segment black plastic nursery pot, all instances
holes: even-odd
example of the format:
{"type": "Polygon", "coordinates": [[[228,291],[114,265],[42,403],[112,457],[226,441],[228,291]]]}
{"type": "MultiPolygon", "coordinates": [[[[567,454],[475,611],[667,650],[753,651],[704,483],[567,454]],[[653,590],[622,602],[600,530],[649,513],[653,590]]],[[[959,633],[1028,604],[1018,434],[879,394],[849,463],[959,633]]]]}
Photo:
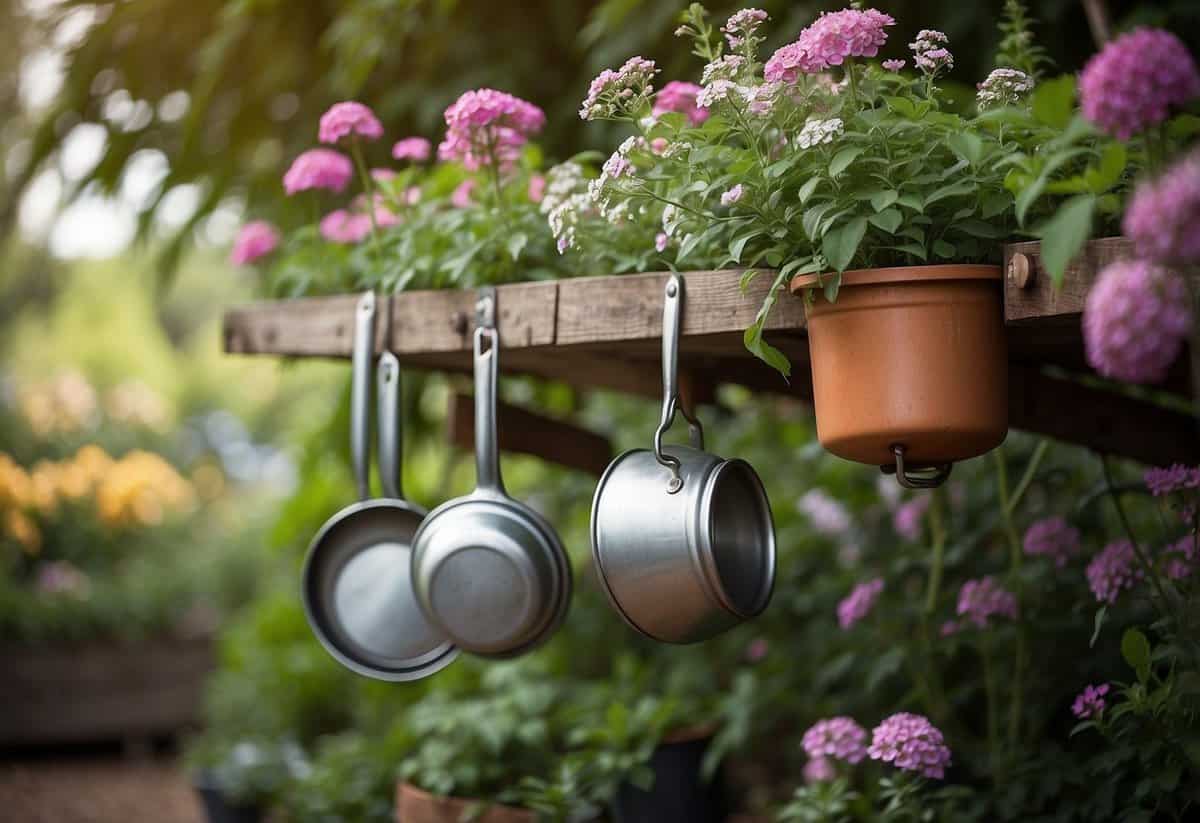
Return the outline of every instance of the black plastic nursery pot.
{"type": "Polygon", "coordinates": [[[261,823],[265,818],[265,811],[260,805],[252,803],[238,803],[229,798],[210,776],[202,774],[193,779],[193,787],[201,801],[208,823],[261,823]]]}
{"type": "Polygon", "coordinates": [[[621,785],[613,804],[614,823],[663,823],[667,821],[687,821],[691,823],[721,823],[726,820],[729,811],[721,771],[707,781],[702,777],[701,768],[705,753],[713,738],[711,727],[700,730],[683,730],[664,739],[651,757],[650,766],[655,776],[653,786],[646,792],[628,783],[621,785]]]}

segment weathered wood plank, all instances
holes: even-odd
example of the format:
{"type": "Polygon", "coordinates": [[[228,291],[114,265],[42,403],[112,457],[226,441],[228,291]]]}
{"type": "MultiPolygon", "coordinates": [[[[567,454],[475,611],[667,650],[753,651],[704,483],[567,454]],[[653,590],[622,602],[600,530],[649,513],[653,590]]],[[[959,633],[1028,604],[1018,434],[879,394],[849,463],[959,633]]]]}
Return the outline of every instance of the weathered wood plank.
{"type": "MultiPolygon", "coordinates": [[[[340,295],[336,296],[253,303],[228,310],[224,315],[223,334],[225,352],[239,354],[276,354],[281,355],[349,357],[352,344],[354,311],[359,295],[340,295]]],[[[383,323],[376,323],[377,341],[383,340],[383,323]]]]}
{"type": "Polygon", "coordinates": [[[1110,262],[1128,257],[1132,254],[1131,243],[1123,237],[1109,237],[1090,241],[1082,253],[1068,264],[1061,288],[1056,288],[1041,262],[1040,243],[1036,241],[1007,244],[1004,251],[1005,281],[1005,316],[1008,323],[1035,320],[1041,322],[1051,318],[1080,315],[1095,275],[1110,262]],[[1029,276],[1022,288],[1019,265],[1013,262],[1017,255],[1023,255],[1029,264],[1029,276]]]}
{"type": "MultiPolygon", "coordinates": [[[[397,353],[470,351],[472,347],[476,290],[417,291],[395,295],[391,302],[391,349],[397,353]]],[[[558,285],[556,281],[507,284],[497,290],[497,327],[505,348],[519,348],[554,345],[556,337],[555,330],[558,285]]]]}

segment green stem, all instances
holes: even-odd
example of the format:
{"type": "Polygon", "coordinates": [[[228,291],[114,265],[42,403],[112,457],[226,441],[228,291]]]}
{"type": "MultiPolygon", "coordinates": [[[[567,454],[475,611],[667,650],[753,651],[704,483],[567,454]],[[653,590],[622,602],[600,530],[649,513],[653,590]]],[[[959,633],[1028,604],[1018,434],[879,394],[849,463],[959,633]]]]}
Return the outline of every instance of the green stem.
{"type": "Polygon", "coordinates": [[[1016,490],[1010,496],[1008,488],[1008,477],[1006,455],[1001,447],[994,451],[1003,530],[1009,546],[1009,576],[1017,606],[1017,633],[1014,654],[1014,668],[1007,734],[1009,746],[1014,749],[1018,741],[1021,725],[1027,634],[1024,622],[1023,581],[1021,573],[1023,558],[1021,542],[1016,529],[1013,515],[1020,500],[1029,486],[1046,451],[1047,441],[1042,441],[1036,449],[1016,490]]]}
{"type": "Polygon", "coordinates": [[[931,504],[929,509],[930,527],[933,539],[933,553],[926,590],[924,613],[929,616],[934,613],[938,601],[943,573],[946,534],[940,497],[940,493],[935,491],[932,495],[931,504]]]}
{"type": "Polygon", "coordinates": [[[378,239],[379,235],[375,211],[375,193],[373,183],[363,157],[360,140],[356,135],[351,137],[351,154],[366,196],[366,206],[371,228],[371,237],[372,253],[375,259],[376,265],[380,265],[382,260],[378,239]]]}
{"type": "Polygon", "coordinates": [[[848,84],[852,106],[856,108],[858,104],[857,83],[855,76],[853,64],[848,62],[846,65],[846,76],[848,80],[848,84]]]}
{"type": "Polygon", "coordinates": [[[999,770],[1000,759],[998,755],[999,717],[992,657],[990,633],[985,629],[982,635],[980,643],[980,650],[983,666],[987,719],[987,734],[990,766],[993,773],[993,780],[998,785],[1001,781],[999,770]]]}
{"type": "Polygon", "coordinates": [[[1119,519],[1133,549],[1134,553],[1144,572],[1151,581],[1159,596],[1167,616],[1174,620],[1177,628],[1182,625],[1177,614],[1174,601],[1169,598],[1158,574],[1137,540],[1113,482],[1110,466],[1106,455],[1100,455],[1107,490],[1117,512],[1119,519]]]}

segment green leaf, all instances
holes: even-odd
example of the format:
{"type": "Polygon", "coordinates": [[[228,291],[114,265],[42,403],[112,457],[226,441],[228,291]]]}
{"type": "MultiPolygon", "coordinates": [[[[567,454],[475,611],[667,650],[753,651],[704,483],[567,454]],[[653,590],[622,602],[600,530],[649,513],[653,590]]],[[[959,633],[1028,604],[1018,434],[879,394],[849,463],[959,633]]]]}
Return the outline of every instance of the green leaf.
{"type": "Polygon", "coordinates": [[[760,235],[761,231],[755,230],[736,238],[730,242],[729,249],[730,256],[735,263],[740,263],[742,254],[747,243],[755,237],[760,235]]]}
{"type": "Polygon", "coordinates": [[[819,238],[818,229],[824,217],[836,204],[827,202],[812,207],[805,211],[801,219],[802,227],[807,237],[814,242],[819,238]]]}
{"type": "Polygon", "coordinates": [[[1127,152],[1124,145],[1114,141],[1106,146],[1097,165],[1088,169],[1084,176],[1090,191],[1096,194],[1104,194],[1119,182],[1127,164],[1127,152]]]}
{"type": "Polygon", "coordinates": [[[973,132],[965,131],[958,131],[951,134],[947,139],[947,143],[951,149],[958,156],[972,165],[978,165],[982,158],[983,150],[983,143],[981,138],[973,132]]]}
{"type": "Polygon", "coordinates": [[[893,207],[884,210],[867,218],[869,222],[889,234],[894,233],[904,219],[899,209],[893,207]]]}
{"type": "Polygon", "coordinates": [[[912,193],[903,194],[898,197],[896,202],[900,205],[906,206],[920,213],[924,213],[924,204],[919,195],[912,193]]]}
{"type": "Polygon", "coordinates": [[[743,273],[739,281],[739,289],[744,294],[750,286],[753,280],[760,272],[758,269],[750,269],[743,273]]]}
{"type": "Polygon", "coordinates": [[[1200,116],[1186,113],[1177,116],[1168,121],[1166,125],[1167,134],[1170,139],[1182,141],[1200,133],[1200,116]]]}
{"type": "Polygon", "coordinates": [[[1074,75],[1068,74],[1050,80],[1042,81],[1037,87],[1032,97],[1031,108],[1033,115],[1038,121],[1055,129],[1063,130],[1073,117],[1076,92],[1076,80],[1074,75]]]}
{"type": "Polygon", "coordinates": [[[899,196],[897,192],[893,190],[884,190],[875,193],[869,198],[872,206],[876,212],[881,212],[896,202],[899,196]]]}
{"type": "Polygon", "coordinates": [[[780,351],[765,341],[762,336],[762,328],[761,323],[755,323],[745,330],[744,337],[744,345],[747,350],[779,372],[785,379],[790,377],[791,368],[789,359],[780,351]]]}
{"type": "Polygon", "coordinates": [[[1135,670],[1140,682],[1145,683],[1149,678],[1151,659],[1151,651],[1149,642],[1143,633],[1134,627],[1124,631],[1121,642],[1121,650],[1122,656],[1128,665],[1135,670]]]}
{"type": "Polygon", "coordinates": [[[506,242],[506,247],[513,261],[518,260],[522,251],[528,243],[528,236],[522,232],[518,232],[509,236],[506,242]]]}
{"type": "Polygon", "coordinates": [[[916,115],[916,109],[913,103],[909,99],[902,97],[884,97],[885,104],[893,111],[906,117],[915,119],[916,115]]]}
{"type": "Polygon", "coordinates": [[[863,151],[863,147],[857,146],[852,146],[843,149],[834,155],[829,165],[828,173],[832,177],[836,177],[842,173],[863,151]]]}
{"type": "Polygon", "coordinates": [[[799,203],[804,204],[812,195],[821,181],[821,178],[814,176],[805,182],[800,188],[798,192],[799,203]]]}
{"type": "Polygon", "coordinates": [[[926,250],[923,244],[913,242],[891,247],[898,251],[916,258],[923,262],[927,260],[927,255],[926,250]]]}
{"type": "Polygon", "coordinates": [[[968,180],[960,180],[942,187],[936,190],[925,199],[925,206],[949,197],[961,196],[974,193],[975,189],[975,182],[968,180]]]}
{"type": "Polygon", "coordinates": [[[1097,199],[1094,195],[1087,194],[1074,197],[1065,202],[1052,217],[1041,226],[1037,233],[1042,242],[1041,249],[1042,261],[1056,288],[1061,287],[1067,265],[1080,252],[1091,233],[1093,215],[1097,199]]]}
{"type": "Polygon", "coordinates": [[[862,217],[858,217],[827,232],[822,239],[822,250],[825,257],[830,266],[839,273],[846,270],[856,253],[865,233],[867,226],[867,220],[862,217]]]}
{"type": "Polygon", "coordinates": [[[938,239],[933,243],[932,250],[936,256],[946,259],[950,259],[955,256],[956,250],[954,245],[942,239],[938,239]]]}

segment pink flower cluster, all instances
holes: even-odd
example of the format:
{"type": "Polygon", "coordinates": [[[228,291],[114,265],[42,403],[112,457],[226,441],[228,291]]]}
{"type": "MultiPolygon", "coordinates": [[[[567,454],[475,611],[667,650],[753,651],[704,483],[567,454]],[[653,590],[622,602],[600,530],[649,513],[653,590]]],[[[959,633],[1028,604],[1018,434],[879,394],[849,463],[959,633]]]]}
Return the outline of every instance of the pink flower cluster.
{"type": "Polygon", "coordinates": [[[764,69],[764,77],[769,82],[795,83],[800,74],[815,74],[843,64],[846,59],[854,57],[874,57],[887,39],[886,27],[894,25],[895,21],[891,16],[874,9],[860,10],[852,8],[830,13],[824,13],[812,24],[803,30],[796,41],[777,50],[767,62],[764,69]]]}
{"type": "Polygon", "coordinates": [[[942,733],[925,716],[903,712],[889,716],[873,730],[868,753],[872,759],[890,763],[903,770],[917,773],[928,778],[944,779],[945,769],[951,765],[951,751],[945,743],[942,733]]]}
{"type": "Polygon", "coordinates": [[[867,616],[871,611],[884,588],[884,581],[881,577],[857,584],[847,596],[840,601],[837,607],[837,614],[839,625],[843,630],[847,630],[867,616]]]}
{"type": "Polygon", "coordinates": [[[1099,603],[1114,604],[1123,590],[1131,589],[1140,581],[1144,579],[1144,571],[1138,565],[1133,544],[1128,540],[1123,539],[1111,543],[1095,556],[1086,569],[1086,575],[1090,588],[1099,603]]]}
{"type": "Polygon", "coordinates": [[[1159,263],[1188,265],[1200,263],[1200,150],[1194,150],[1155,180],[1144,182],[1138,186],[1126,210],[1122,226],[1124,234],[1132,240],[1140,256],[1159,263]]]}
{"type": "Polygon", "coordinates": [[[1165,573],[1171,580],[1180,580],[1190,577],[1196,571],[1197,563],[1200,558],[1200,542],[1195,534],[1189,534],[1163,548],[1162,553],[1165,573]]]}
{"type": "Polygon", "coordinates": [[[669,112],[675,112],[685,114],[691,125],[696,126],[701,124],[709,118],[709,112],[704,108],[697,105],[697,95],[702,91],[702,87],[693,83],[677,81],[671,81],[662,88],[656,97],[652,112],[656,116],[669,112]]]}
{"type": "Polygon", "coordinates": [[[806,784],[810,784],[833,781],[837,775],[836,769],[832,761],[827,757],[810,758],[805,764],[802,771],[802,775],[806,784]]]}
{"type": "Polygon", "coordinates": [[[360,103],[352,101],[335,103],[319,120],[318,140],[323,143],[335,144],[347,135],[356,135],[372,141],[383,136],[383,127],[370,108],[360,103]]]}
{"type": "Polygon", "coordinates": [[[938,74],[944,70],[952,69],[954,64],[953,56],[946,47],[948,43],[948,37],[942,32],[935,30],[921,30],[918,34],[916,40],[908,45],[914,54],[914,64],[926,74],[933,76],[938,74]]]}
{"type": "Polygon", "coordinates": [[[511,169],[528,139],[544,127],[546,120],[544,112],[537,106],[507,93],[488,88],[464,92],[444,113],[447,130],[445,138],[438,148],[439,159],[460,162],[470,171],[494,165],[504,172],[511,169]]]}
{"type": "Polygon", "coordinates": [[[763,10],[755,8],[746,8],[740,10],[732,15],[721,29],[731,49],[736,49],[742,46],[748,38],[753,37],[760,25],[768,19],[768,14],[763,10]]]}
{"type": "Polygon", "coordinates": [[[861,762],[866,755],[866,731],[850,717],[840,716],[818,721],[805,732],[802,739],[802,746],[808,757],[812,759],[830,757],[854,764],[861,762]]]}
{"type": "Polygon", "coordinates": [[[1084,117],[1109,134],[1125,140],[1167,119],[1171,107],[1186,104],[1200,95],[1200,74],[1187,48],[1174,34],[1161,29],[1138,28],[1111,41],[1086,64],[1079,81],[1080,104],[1084,117]]]}
{"type": "Polygon", "coordinates": [[[338,192],[343,191],[351,178],[353,173],[352,163],[348,157],[329,149],[313,149],[304,152],[295,159],[284,176],[283,181],[285,191],[289,196],[303,190],[322,189],[338,192]]]}
{"type": "Polygon", "coordinates": [[[239,232],[230,254],[230,262],[234,265],[246,265],[262,258],[274,251],[279,246],[280,236],[278,230],[268,222],[259,220],[250,222],[243,226],[239,232]]]}
{"type": "Polygon", "coordinates": [[[902,59],[889,59],[883,61],[881,65],[886,70],[890,72],[899,72],[905,67],[906,61],[902,59]]]}
{"type": "Polygon", "coordinates": [[[1144,261],[1126,261],[1109,264],[1100,274],[1086,301],[1082,324],[1086,352],[1089,363],[1102,375],[1121,380],[1144,383],[1161,381],[1176,358],[1190,329],[1191,318],[1186,287],[1179,275],[1144,261]]]}
{"type": "Polygon", "coordinates": [[[1078,719],[1090,719],[1099,716],[1104,710],[1106,706],[1105,696],[1110,691],[1110,687],[1107,683],[1096,686],[1089,685],[1075,698],[1071,710],[1078,719]]]}
{"type": "Polygon", "coordinates": [[[851,528],[851,518],[844,505],[821,489],[813,487],[797,500],[797,509],[808,518],[814,530],[822,534],[833,536],[843,534],[851,528]]]}
{"type": "Polygon", "coordinates": [[[579,111],[580,118],[586,120],[608,119],[620,115],[634,114],[653,93],[652,80],[658,69],[654,61],[635,56],[630,58],[617,70],[605,69],[592,81],[579,111]]]}
{"type": "Polygon", "coordinates": [[[429,160],[432,154],[432,145],[430,141],[422,137],[413,136],[397,141],[392,148],[392,158],[399,160],[410,160],[414,162],[424,162],[429,160]]]}
{"type": "Polygon", "coordinates": [[[90,580],[87,574],[72,564],[66,561],[53,561],[40,566],[36,579],[35,586],[38,591],[47,594],[60,594],[85,595],[90,587],[90,580]]]}
{"type": "Polygon", "coordinates": [[[900,505],[893,514],[893,527],[898,534],[905,539],[914,542],[921,538],[923,519],[932,501],[930,495],[922,495],[913,498],[900,505]]]}
{"type": "Polygon", "coordinates": [[[723,206],[728,206],[737,202],[742,198],[744,190],[743,184],[738,183],[725,192],[721,194],[720,201],[723,206]]]}
{"type": "Polygon", "coordinates": [[[371,224],[370,215],[363,213],[353,213],[343,209],[338,209],[328,214],[320,221],[319,228],[320,233],[323,237],[331,242],[343,244],[355,244],[360,242],[371,232],[371,224]]]}
{"type": "Polygon", "coordinates": [[[987,576],[980,579],[966,581],[960,589],[956,612],[963,621],[981,629],[987,628],[990,619],[994,616],[1006,617],[1013,620],[1017,619],[1017,604],[1015,596],[997,583],[993,577],[987,576]]]}
{"type": "Polygon", "coordinates": [[[1032,556],[1044,556],[1053,561],[1056,568],[1063,568],[1071,558],[1078,555],[1081,551],[1080,532],[1060,516],[1053,516],[1034,522],[1026,531],[1023,540],[1023,548],[1025,553],[1032,556]]]}
{"type": "Polygon", "coordinates": [[[1200,466],[1194,467],[1189,467],[1182,464],[1174,464],[1165,468],[1151,468],[1144,473],[1143,478],[1148,489],[1153,496],[1164,496],[1179,491],[1200,489],[1200,466]]]}

